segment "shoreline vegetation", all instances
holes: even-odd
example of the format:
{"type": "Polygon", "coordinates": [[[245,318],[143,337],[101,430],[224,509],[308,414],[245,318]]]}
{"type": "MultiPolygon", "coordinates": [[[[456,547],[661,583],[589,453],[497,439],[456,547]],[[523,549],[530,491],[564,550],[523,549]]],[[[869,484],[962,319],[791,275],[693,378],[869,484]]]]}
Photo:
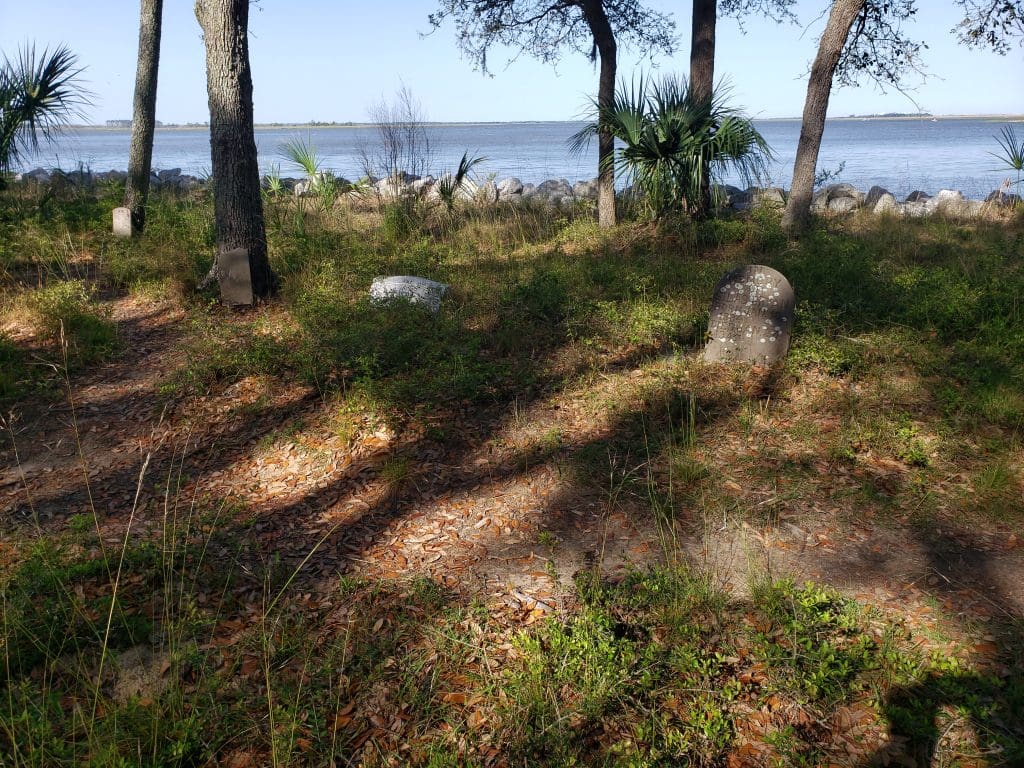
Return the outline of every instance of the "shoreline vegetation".
{"type": "MultiPolygon", "coordinates": [[[[935,115],[928,113],[921,114],[875,115],[856,115],[829,117],[828,122],[862,121],[961,120],[972,120],[1002,122],[1024,122],[1024,114],[935,115]]],[[[312,121],[308,122],[256,123],[254,129],[299,129],[344,128],[359,129],[376,128],[377,124],[370,122],[329,122],[312,121]]],[[[442,121],[438,122],[424,121],[422,126],[433,128],[476,126],[565,124],[579,124],[586,120],[575,120],[471,121],[442,121]]],[[[129,129],[127,125],[112,126],[85,124],[68,125],[68,129],[79,130],[121,132],[129,129]]],[[[157,126],[156,131],[175,130],[209,130],[209,125],[204,123],[194,124],[165,123],[157,126]]],[[[753,117],[754,122],[799,122],[801,117],[753,117]]]]}

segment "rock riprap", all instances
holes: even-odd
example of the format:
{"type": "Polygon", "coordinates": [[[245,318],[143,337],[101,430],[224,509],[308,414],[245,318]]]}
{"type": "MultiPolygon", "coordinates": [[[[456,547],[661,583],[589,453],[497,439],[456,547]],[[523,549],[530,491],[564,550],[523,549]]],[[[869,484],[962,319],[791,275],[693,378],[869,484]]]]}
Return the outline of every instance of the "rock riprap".
{"type": "Polygon", "coordinates": [[[792,288],[785,276],[770,267],[759,265],[746,265],[733,270],[722,277],[716,286],[711,305],[709,325],[710,338],[704,352],[705,361],[714,362],[742,362],[770,365],[784,357],[788,351],[794,318],[795,296],[792,288]]]}
{"type": "Polygon", "coordinates": [[[397,299],[423,306],[434,313],[439,311],[441,300],[450,287],[446,284],[415,276],[390,276],[375,278],[372,282],[370,290],[371,300],[375,303],[386,303],[397,299]]]}

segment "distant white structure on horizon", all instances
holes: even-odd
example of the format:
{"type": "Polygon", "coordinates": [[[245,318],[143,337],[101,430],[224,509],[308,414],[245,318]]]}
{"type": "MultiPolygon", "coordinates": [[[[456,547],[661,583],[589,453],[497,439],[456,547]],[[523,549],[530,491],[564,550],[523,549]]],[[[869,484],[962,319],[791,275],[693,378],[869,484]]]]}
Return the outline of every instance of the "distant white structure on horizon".
{"type": "MultiPolygon", "coordinates": [[[[105,120],[105,126],[115,128],[130,128],[132,124],[132,119],[114,119],[114,120],[105,120]]],[[[162,121],[156,120],[154,125],[157,127],[163,126],[162,121]]]]}

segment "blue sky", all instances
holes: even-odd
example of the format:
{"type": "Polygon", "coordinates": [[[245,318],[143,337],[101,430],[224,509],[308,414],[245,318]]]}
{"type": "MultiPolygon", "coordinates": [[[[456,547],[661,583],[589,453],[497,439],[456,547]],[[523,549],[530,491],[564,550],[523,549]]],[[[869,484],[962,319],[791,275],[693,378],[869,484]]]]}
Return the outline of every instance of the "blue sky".
{"type": "MultiPolygon", "coordinates": [[[[256,122],[364,121],[370,106],[405,84],[421,102],[428,119],[439,121],[559,120],[580,117],[596,87],[596,70],[584,57],[568,50],[556,69],[523,56],[506,68],[500,51],[492,55],[494,77],[481,76],[457,51],[451,26],[426,36],[431,0],[388,0],[384,2],[329,2],[325,0],[263,0],[253,8],[250,27],[256,122]]],[[[66,43],[78,54],[95,101],[87,116],[93,122],[130,117],[137,39],[138,4],[129,0],[0,1],[0,50],[9,55],[26,39],[39,45],[66,43]]],[[[801,0],[797,7],[801,25],[777,25],[755,17],[747,21],[744,35],[733,18],[719,22],[717,73],[730,79],[734,101],[758,118],[798,116],[802,110],[807,71],[828,5],[825,0],[801,0]]],[[[937,114],[1024,113],[1024,49],[1018,47],[1005,57],[961,47],[950,32],[960,17],[953,0],[919,0],[920,12],[909,33],[930,45],[922,58],[929,79],[914,81],[913,99],[924,109],[937,114]]],[[[207,120],[203,48],[190,0],[166,0],[157,117],[167,123],[207,120]]],[[[868,85],[834,92],[829,115],[915,111],[915,106],[905,95],[868,85]]],[[[657,59],[660,70],[687,72],[690,2],[649,1],[652,7],[675,14],[680,43],[676,56],[657,59]]],[[[627,50],[620,58],[620,75],[627,77],[649,64],[627,50]]]]}

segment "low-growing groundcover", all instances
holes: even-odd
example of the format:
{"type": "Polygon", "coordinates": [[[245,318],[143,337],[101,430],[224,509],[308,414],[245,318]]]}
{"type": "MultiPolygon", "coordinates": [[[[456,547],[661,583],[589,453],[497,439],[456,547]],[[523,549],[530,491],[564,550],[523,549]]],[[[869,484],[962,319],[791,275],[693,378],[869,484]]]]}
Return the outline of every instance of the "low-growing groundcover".
{"type": "Polygon", "coordinates": [[[267,197],[270,253],[282,285],[280,296],[255,310],[226,310],[194,288],[213,260],[212,209],[206,192],[154,195],[145,237],[119,242],[107,233],[118,189],[14,187],[0,194],[0,397],[4,409],[0,589],[0,765],[868,765],[873,764],[1016,765],[1022,758],[1021,608],[1013,587],[1022,519],[1024,229],[1018,214],[978,223],[860,218],[823,222],[799,242],[785,238],[772,211],[699,222],[632,223],[600,232],[586,207],[429,208],[426,204],[267,197]],[[720,275],[739,263],[765,263],[787,274],[800,300],[793,348],[785,366],[764,376],[699,364],[711,289],[720,275]],[[453,285],[436,318],[413,306],[374,307],[365,291],[380,274],[417,274],[453,285]],[[748,565],[663,568],[713,549],[722,531],[747,537],[748,565]],[[845,589],[763,576],[764,551],[774,573],[832,572],[845,589]],[[417,527],[438,499],[458,499],[452,515],[417,527]],[[634,568],[612,560],[615,539],[636,546],[634,568]],[[325,530],[312,522],[345,511],[325,530]],[[511,520],[501,505],[522,498],[511,520]],[[607,533],[620,518],[630,534],[607,533]]]}
{"type": "Polygon", "coordinates": [[[35,551],[2,586],[5,671],[0,722],[0,753],[10,765],[321,765],[333,764],[488,765],[866,765],[908,754],[923,761],[944,748],[943,737],[973,732],[977,753],[994,764],[1015,765],[1024,755],[1018,712],[1024,692],[1019,667],[977,666],[922,649],[910,632],[824,587],[767,581],[754,584],[750,601],[733,599],[682,569],[662,569],[630,575],[619,583],[602,582],[596,572],[579,575],[577,608],[520,630],[499,607],[462,603],[431,580],[370,584],[343,579],[324,595],[300,598],[297,605],[244,607],[207,599],[207,590],[223,578],[184,549],[162,564],[151,549],[129,551],[118,578],[128,596],[110,611],[110,583],[102,560],[84,561],[60,550],[35,551]],[[191,594],[182,594],[175,562],[195,568],[191,594]],[[245,620],[222,618],[241,609],[245,620]]]}

